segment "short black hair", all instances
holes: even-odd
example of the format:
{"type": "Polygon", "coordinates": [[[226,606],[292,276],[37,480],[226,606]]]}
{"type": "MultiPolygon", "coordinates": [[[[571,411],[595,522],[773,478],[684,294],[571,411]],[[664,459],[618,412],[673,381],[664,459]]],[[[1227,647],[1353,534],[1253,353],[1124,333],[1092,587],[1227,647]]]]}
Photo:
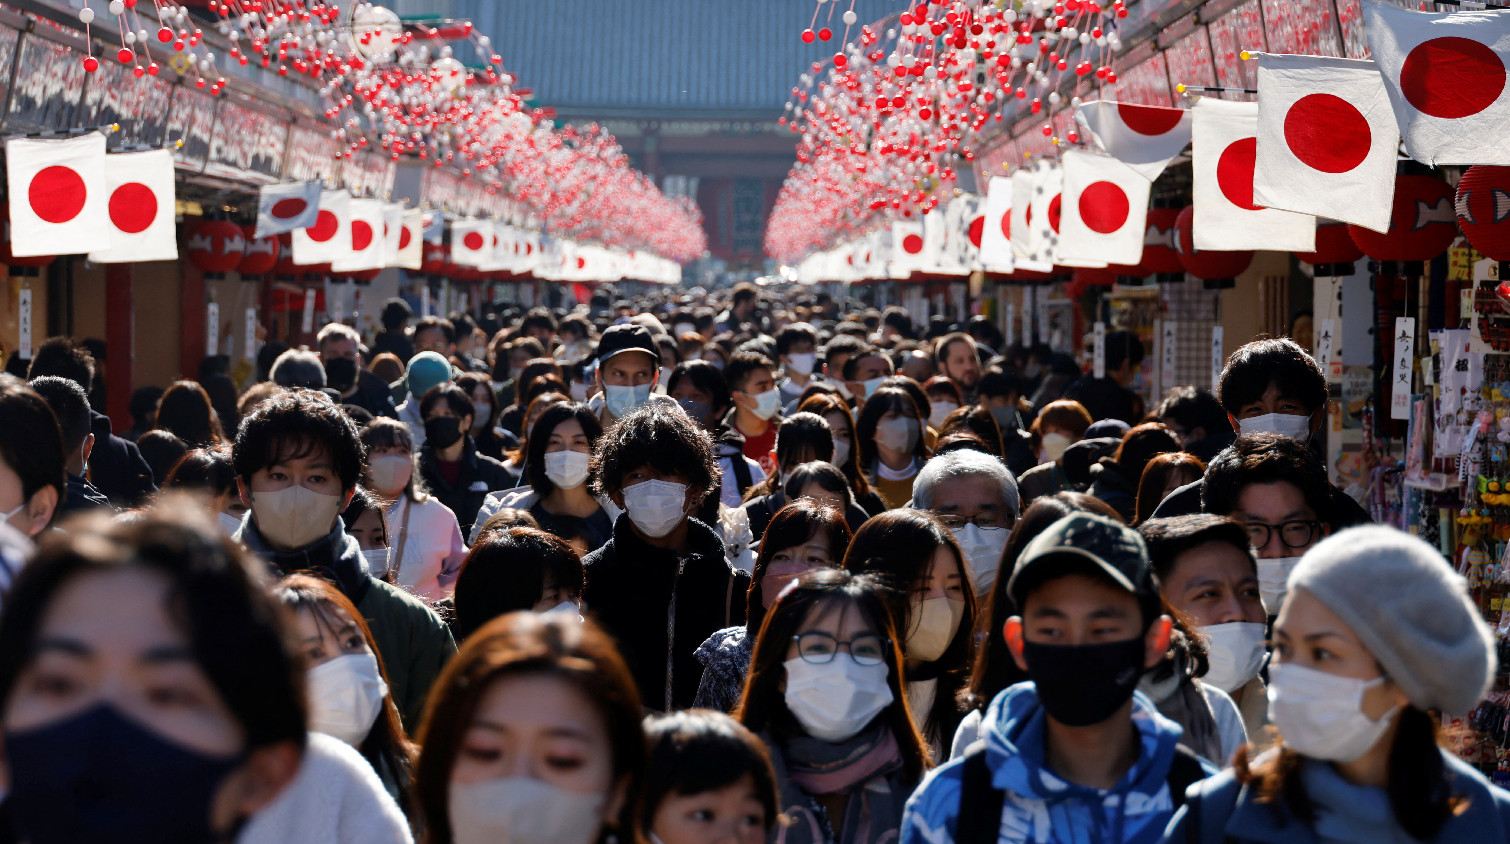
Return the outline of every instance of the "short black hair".
{"type": "Polygon", "coordinates": [[[578,555],[566,542],[550,533],[532,527],[514,527],[481,534],[471,548],[457,577],[454,594],[456,639],[462,640],[493,619],[510,612],[529,611],[541,600],[548,577],[558,588],[579,596],[585,584],[584,567],[578,555]]]}
{"type": "Polygon", "coordinates": [[[30,382],[33,390],[45,400],[52,409],[62,433],[62,443],[65,455],[70,454],[78,449],[90,432],[92,416],[84,388],[71,379],[57,376],[40,376],[30,382]]]}
{"type": "Polygon", "coordinates": [[[720,415],[727,410],[732,400],[732,395],[723,374],[716,366],[705,360],[682,361],[674,367],[666,386],[668,394],[673,392],[683,378],[690,379],[695,388],[710,395],[715,413],[720,415]]]}
{"type": "Polygon", "coordinates": [[[551,434],[558,425],[570,419],[576,419],[588,441],[590,450],[601,436],[603,429],[597,417],[586,405],[572,402],[560,402],[549,405],[539,416],[526,442],[525,476],[533,491],[543,498],[557,489],[545,471],[546,454],[551,434]]]}
{"type": "Polygon", "coordinates": [[[476,414],[469,393],[455,383],[443,383],[432,387],[421,397],[419,411],[421,419],[427,419],[431,410],[438,404],[445,403],[458,419],[476,414]]]}
{"type": "Polygon", "coordinates": [[[1161,584],[1165,582],[1179,556],[1193,549],[1209,543],[1225,543],[1243,552],[1256,571],[1256,563],[1250,535],[1243,525],[1225,516],[1200,513],[1146,521],[1137,527],[1148,548],[1152,565],[1161,584]]]}
{"type": "Polygon", "coordinates": [[[978,395],[983,398],[1006,397],[1014,395],[1021,396],[1022,390],[1022,381],[1017,375],[996,367],[991,367],[984,371],[977,386],[978,395]]]}
{"type": "Polygon", "coordinates": [[[947,358],[949,347],[957,343],[968,343],[978,358],[978,347],[972,335],[960,332],[953,332],[945,335],[939,339],[934,349],[933,360],[935,364],[942,364],[947,358]]]}
{"type": "Polygon", "coordinates": [[[782,420],[777,430],[775,445],[778,466],[789,464],[795,460],[800,463],[815,461],[829,462],[832,458],[834,446],[832,428],[822,416],[811,412],[800,412],[782,420]],[[803,460],[797,460],[804,452],[811,452],[803,460]]]}
{"type": "Polygon", "coordinates": [[[773,361],[764,355],[754,352],[742,351],[734,354],[727,361],[723,371],[723,379],[731,390],[743,391],[750,375],[755,371],[763,368],[773,373],[778,369],[773,361]]]}
{"type": "Polygon", "coordinates": [[[742,282],[734,287],[731,300],[731,304],[736,306],[748,301],[758,298],[758,290],[754,285],[747,282],[742,282]]]}
{"type": "Polygon", "coordinates": [[[541,307],[537,307],[530,310],[523,318],[518,327],[521,332],[526,332],[533,328],[544,329],[552,333],[557,332],[557,322],[548,309],[541,307]]]}
{"type": "MultiPolygon", "coordinates": [[[[823,346],[822,353],[825,364],[830,363],[835,355],[855,355],[861,352],[867,345],[861,337],[848,334],[836,334],[823,346]]],[[[833,375],[842,375],[842,373],[829,373],[833,375]]]]}
{"type": "Polygon", "coordinates": [[[691,710],[652,716],[646,719],[645,728],[649,755],[642,813],[647,829],[660,805],[668,795],[690,796],[726,788],[749,776],[763,810],[766,831],[773,830],[778,820],[778,789],[776,777],[764,741],[726,713],[704,710],[691,710]]]}
{"type": "Polygon", "coordinates": [[[847,381],[853,381],[857,372],[859,362],[872,357],[877,357],[887,362],[888,370],[888,375],[893,374],[895,370],[889,357],[879,348],[872,346],[866,345],[853,353],[844,363],[842,373],[843,379],[847,381]]]}
{"type": "Polygon", "coordinates": [[[441,329],[447,343],[454,343],[456,339],[456,330],[454,324],[446,319],[434,315],[423,317],[414,324],[412,334],[416,336],[423,331],[431,329],[441,329]]]}
{"type": "Polygon", "coordinates": [[[704,496],[714,494],[722,479],[716,463],[711,437],[678,406],[664,402],[652,401],[618,420],[599,439],[594,451],[590,470],[592,490],[595,494],[606,496],[622,490],[623,475],[641,466],[648,465],[663,473],[678,472],[688,478],[689,489],[704,496]]]}
{"type": "Polygon", "coordinates": [[[1138,366],[1145,358],[1145,347],[1133,332],[1122,330],[1106,333],[1105,338],[1105,366],[1107,370],[1120,369],[1124,362],[1130,361],[1133,366],[1138,366]]]}
{"type": "Polygon", "coordinates": [[[363,475],[365,461],[364,450],[355,424],[348,415],[322,394],[304,390],[295,390],[277,395],[260,405],[240,426],[232,450],[232,463],[238,477],[248,482],[257,471],[285,460],[324,452],[329,458],[344,491],[354,489],[363,475]]]}
{"type": "Polygon", "coordinates": [[[1313,412],[1325,404],[1328,397],[1326,378],[1316,361],[1301,347],[1290,338],[1272,338],[1252,341],[1238,348],[1227,360],[1218,384],[1217,397],[1225,411],[1236,418],[1243,406],[1261,398],[1271,384],[1276,385],[1282,397],[1297,401],[1313,412]]]}
{"type": "Polygon", "coordinates": [[[94,358],[86,348],[64,335],[45,339],[35,350],[27,372],[28,381],[43,376],[56,376],[69,379],[80,385],[87,393],[91,388],[96,369],[94,358]]]}
{"type": "Polygon", "coordinates": [[[0,425],[0,460],[19,476],[23,501],[30,501],[37,491],[47,486],[55,487],[60,505],[66,494],[65,451],[61,429],[50,405],[33,389],[12,376],[0,375],[0,418],[6,421],[0,425]]]}
{"type": "Polygon", "coordinates": [[[203,492],[214,497],[234,490],[236,476],[230,458],[230,448],[226,446],[192,449],[173,465],[165,480],[164,489],[180,488],[203,492]]]}
{"type": "Polygon", "coordinates": [[[393,330],[403,328],[414,312],[404,299],[395,297],[385,301],[382,309],[380,318],[381,322],[386,329],[393,330]]]}
{"type": "Polygon", "coordinates": [[[1221,432],[1231,427],[1227,412],[1219,401],[1209,391],[1192,386],[1171,388],[1153,415],[1160,420],[1171,419],[1182,429],[1188,433],[1198,428],[1203,429],[1208,436],[1221,432]]]}
{"type": "Polygon", "coordinates": [[[797,343],[804,342],[816,344],[817,340],[816,332],[810,324],[798,322],[790,324],[782,328],[775,337],[775,351],[778,356],[789,354],[792,346],[797,343]]]}
{"type": "Polygon", "coordinates": [[[1303,441],[1270,433],[1239,436],[1212,460],[1205,473],[1202,495],[1202,508],[1207,514],[1226,515],[1236,510],[1241,493],[1247,485],[1289,482],[1300,490],[1306,503],[1322,522],[1332,519],[1332,489],[1321,462],[1303,441]]]}

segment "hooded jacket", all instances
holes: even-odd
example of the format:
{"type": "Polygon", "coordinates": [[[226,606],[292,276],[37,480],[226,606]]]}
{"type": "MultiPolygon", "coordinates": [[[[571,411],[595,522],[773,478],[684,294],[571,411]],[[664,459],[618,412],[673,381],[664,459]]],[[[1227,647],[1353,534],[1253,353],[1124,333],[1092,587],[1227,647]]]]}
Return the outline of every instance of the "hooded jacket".
{"type": "MultiPolygon", "coordinates": [[[[1045,757],[1046,715],[1031,681],[1008,688],[993,701],[983,718],[981,736],[994,788],[1006,792],[998,842],[1011,844],[1157,844],[1175,810],[1167,780],[1181,731],[1178,725],[1162,716],[1142,693],[1134,693],[1132,719],[1142,745],[1138,758],[1113,789],[1103,791],[1067,782],[1048,769],[1045,757]]],[[[931,772],[907,804],[901,832],[901,844],[942,844],[955,840],[963,785],[964,759],[955,759],[931,772]]]]}

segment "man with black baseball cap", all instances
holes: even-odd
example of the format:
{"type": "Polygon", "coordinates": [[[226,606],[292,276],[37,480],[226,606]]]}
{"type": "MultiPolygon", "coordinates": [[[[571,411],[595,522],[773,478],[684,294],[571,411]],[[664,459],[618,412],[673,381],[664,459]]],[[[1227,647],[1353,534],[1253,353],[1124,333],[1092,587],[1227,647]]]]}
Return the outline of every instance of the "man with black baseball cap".
{"type": "Polygon", "coordinates": [[[1076,512],[1053,524],[1024,548],[1006,588],[1020,614],[1006,621],[1004,637],[1015,660],[1031,678],[1002,692],[990,705],[981,723],[980,737],[963,756],[933,771],[907,804],[900,844],[1057,841],[1085,837],[1110,844],[1158,841],[1188,785],[1216,772],[1179,744],[1182,727],[1163,716],[1136,688],[1142,673],[1160,662],[1169,646],[1172,622],[1162,611],[1160,593],[1143,540],[1137,532],[1112,518],[1076,512]]]}
{"type": "Polygon", "coordinates": [[[660,356],[652,334],[649,329],[639,324],[628,323],[613,326],[602,333],[597,349],[598,376],[603,390],[603,403],[599,416],[605,427],[648,402],[659,373],[660,356]]]}

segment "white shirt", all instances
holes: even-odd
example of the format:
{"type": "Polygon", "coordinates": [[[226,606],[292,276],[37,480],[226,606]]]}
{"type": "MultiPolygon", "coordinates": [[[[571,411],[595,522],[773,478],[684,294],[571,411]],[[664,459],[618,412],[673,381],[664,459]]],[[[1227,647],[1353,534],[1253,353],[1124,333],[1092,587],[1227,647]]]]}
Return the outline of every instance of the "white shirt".
{"type": "Polygon", "coordinates": [[[397,583],[414,594],[433,602],[448,596],[454,588],[454,582],[468,551],[459,529],[459,523],[453,512],[432,495],[421,502],[411,502],[407,495],[402,495],[387,512],[390,553],[397,554],[401,543],[403,547],[402,559],[390,560],[390,568],[398,568],[397,583]]]}
{"type": "Polygon", "coordinates": [[[406,818],[365,758],[341,740],[324,734],[310,733],[298,772],[273,801],[252,816],[236,840],[242,844],[413,844],[412,835],[406,818]]]}

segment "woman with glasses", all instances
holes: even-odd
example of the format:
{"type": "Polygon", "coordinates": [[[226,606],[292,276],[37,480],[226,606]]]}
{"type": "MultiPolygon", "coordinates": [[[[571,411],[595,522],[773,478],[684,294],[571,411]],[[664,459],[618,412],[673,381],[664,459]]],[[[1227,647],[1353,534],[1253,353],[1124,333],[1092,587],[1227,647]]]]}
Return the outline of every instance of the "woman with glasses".
{"type": "Polygon", "coordinates": [[[779,844],[874,844],[896,840],[906,800],[929,765],[929,754],[909,715],[902,687],[902,656],[887,589],[877,577],[832,570],[809,572],[782,592],[768,613],[754,651],[750,673],[736,718],[767,742],[788,823],[776,837],[779,844]]]}

